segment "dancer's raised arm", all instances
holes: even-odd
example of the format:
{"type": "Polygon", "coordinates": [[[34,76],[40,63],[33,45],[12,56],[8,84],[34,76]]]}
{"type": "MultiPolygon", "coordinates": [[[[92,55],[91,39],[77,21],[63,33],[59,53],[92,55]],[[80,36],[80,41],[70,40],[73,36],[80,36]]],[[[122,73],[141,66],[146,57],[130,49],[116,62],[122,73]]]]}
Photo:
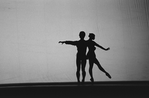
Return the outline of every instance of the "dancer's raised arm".
{"type": "Polygon", "coordinates": [[[59,41],[59,43],[65,44],[63,43],[71,45],[76,45],[77,43],[77,41],[59,41]]]}
{"type": "Polygon", "coordinates": [[[111,48],[107,47],[109,48],[105,48],[95,42],[95,46],[96,46],[102,49],[107,51],[108,50],[111,48]]]}

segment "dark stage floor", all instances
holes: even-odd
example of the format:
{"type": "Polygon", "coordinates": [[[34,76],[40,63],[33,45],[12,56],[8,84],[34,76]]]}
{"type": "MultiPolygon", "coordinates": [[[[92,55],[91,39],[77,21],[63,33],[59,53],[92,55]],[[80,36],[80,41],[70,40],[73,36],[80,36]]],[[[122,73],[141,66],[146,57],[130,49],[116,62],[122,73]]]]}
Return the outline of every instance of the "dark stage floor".
{"type": "Polygon", "coordinates": [[[56,83],[31,83],[13,84],[4,84],[0,85],[0,98],[149,98],[149,81],[122,81],[116,82],[112,81],[114,82],[96,82],[93,84],[89,82],[87,82],[83,84],[79,84],[75,82],[56,83]]]}

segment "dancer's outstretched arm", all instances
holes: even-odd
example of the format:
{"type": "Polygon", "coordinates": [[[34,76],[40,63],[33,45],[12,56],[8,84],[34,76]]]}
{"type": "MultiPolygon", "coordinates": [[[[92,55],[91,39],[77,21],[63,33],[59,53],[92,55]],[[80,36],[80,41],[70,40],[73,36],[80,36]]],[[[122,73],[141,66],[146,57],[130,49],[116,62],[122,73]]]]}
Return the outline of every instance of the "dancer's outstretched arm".
{"type": "Polygon", "coordinates": [[[63,43],[71,45],[76,45],[77,43],[77,41],[59,41],[59,43],[65,44],[63,43]]]}
{"type": "Polygon", "coordinates": [[[108,50],[111,48],[107,47],[109,48],[105,48],[95,42],[95,46],[96,46],[102,49],[107,51],[108,50]]]}

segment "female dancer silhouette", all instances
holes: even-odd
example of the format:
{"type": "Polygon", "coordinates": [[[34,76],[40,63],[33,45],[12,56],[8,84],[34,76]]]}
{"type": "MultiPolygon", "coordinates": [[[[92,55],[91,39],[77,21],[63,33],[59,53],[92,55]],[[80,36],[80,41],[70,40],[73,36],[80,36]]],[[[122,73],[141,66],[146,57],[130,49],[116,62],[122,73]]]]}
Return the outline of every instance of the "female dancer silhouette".
{"type": "Polygon", "coordinates": [[[90,33],[89,36],[89,40],[87,42],[89,50],[88,49],[87,57],[89,60],[89,72],[91,79],[90,78],[91,82],[94,82],[93,73],[92,75],[93,64],[95,63],[101,71],[105,73],[107,77],[108,76],[110,78],[111,78],[110,74],[103,69],[96,57],[95,52],[96,47],[94,46],[96,46],[102,49],[107,51],[107,50],[111,49],[109,48],[105,49],[105,48],[101,46],[94,41],[93,40],[95,39],[95,35],[92,33],[90,33]]]}

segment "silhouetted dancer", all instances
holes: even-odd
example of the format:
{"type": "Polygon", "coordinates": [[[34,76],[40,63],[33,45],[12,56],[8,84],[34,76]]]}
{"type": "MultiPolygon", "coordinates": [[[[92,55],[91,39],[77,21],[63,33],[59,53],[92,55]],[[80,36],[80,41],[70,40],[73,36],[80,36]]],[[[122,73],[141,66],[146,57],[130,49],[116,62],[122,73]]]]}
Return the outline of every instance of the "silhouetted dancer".
{"type": "Polygon", "coordinates": [[[76,74],[77,78],[77,80],[80,84],[80,70],[82,67],[82,82],[86,81],[85,80],[86,72],[85,71],[86,61],[86,57],[87,43],[84,39],[85,35],[85,32],[83,31],[82,30],[79,34],[80,40],[76,41],[59,41],[59,43],[62,43],[63,45],[63,43],[76,46],[77,48],[76,62],[77,68],[76,74]]]}
{"type": "Polygon", "coordinates": [[[101,71],[105,73],[107,77],[108,76],[110,78],[111,78],[110,74],[103,69],[96,57],[95,52],[96,47],[94,46],[96,46],[102,49],[107,51],[107,50],[111,49],[109,48],[105,49],[105,48],[101,46],[94,41],[93,40],[95,39],[95,35],[92,33],[90,33],[89,36],[89,40],[87,42],[89,50],[87,54],[87,58],[89,59],[89,72],[91,79],[90,78],[91,82],[94,82],[93,74],[92,71],[94,62],[95,63],[101,71]]]}

